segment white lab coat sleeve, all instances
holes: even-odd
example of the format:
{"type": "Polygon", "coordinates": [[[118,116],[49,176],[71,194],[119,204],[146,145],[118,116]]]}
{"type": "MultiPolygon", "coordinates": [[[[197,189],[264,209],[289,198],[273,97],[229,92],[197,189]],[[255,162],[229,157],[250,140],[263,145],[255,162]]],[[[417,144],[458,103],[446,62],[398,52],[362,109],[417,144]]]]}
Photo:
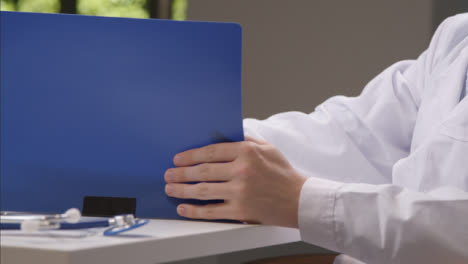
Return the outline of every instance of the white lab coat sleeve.
{"type": "Polygon", "coordinates": [[[246,135],[262,139],[272,144],[280,150],[297,170],[303,174],[345,182],[362,182],[378,184],[390,182],[392,165],[398,160],[409,154],[411,135],[414,125],[418,107],[417,103],[418,93],[410,83],[407,76],[415,63],[414,61],[404,61],[396,64],[387,69],[368,84],[360,96],[352,98],[341,96],[332,97],[317,107],[313,113],[289,112],[274,115],[265,120],[244,119],[244,130],[246,135]]]}
{"type": "Polygon", "coordinates": [[[299,225],[302,237],[304,241],[343,253],[366,263],[468,263],[468,193],[454,188],[440,188],[427,193],[416,192],[397,186],[388,184],[382,185],[377,185],[350,183],[343,183],[311,177],[306,182],[302,190],[299,207],[299,225]]]}
{"type": "Polygon", "coordinates": [[[425,80],[424,76],[428,76],[443,54],[435,52],[440,49],[439,40],[447,36],[441,36],[442,30],[438,30],[434,36],[430,46],[417,60],[399,62],[390,67],[375,78],[366,86],[360,96],[351,98],[342,96],[334,96],[316,108],[313,113],[289,112],[274,115],[265,120],[244,119],[244,130],[246,135],[266,140],[278,148],[288,159],[293,166],[301,173],[343,182],[361,182],[377,184],[390,183],[393,164],[398,160],[408,155],[410,150],[412,135],[420,102],[425,80]]]}

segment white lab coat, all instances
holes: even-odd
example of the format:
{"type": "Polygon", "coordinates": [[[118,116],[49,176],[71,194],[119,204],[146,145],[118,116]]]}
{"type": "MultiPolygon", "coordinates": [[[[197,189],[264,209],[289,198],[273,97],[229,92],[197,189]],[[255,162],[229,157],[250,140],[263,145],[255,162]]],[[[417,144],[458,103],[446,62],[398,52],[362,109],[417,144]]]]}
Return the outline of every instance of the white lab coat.
{"type": "Polygon", "coordinates": [[[336,263],[468,263],[468,96],[461,98],[467,86],[468,52],[468,14],[461,14],[446,20],[436,32],[428,48],[417,60],[399,62],[388,68],[369,83],[360,96],[353,98],[341,96],[332,97],[321,105],[312,113],[288,112],[275,115],[263,121],[248,119],[244,121],[245,133],[266,140],[279,148],[297,170],[309,178],[302,188],[299,205],[299,228],[303,240],[344,254],[337,258],[336,263]]]}

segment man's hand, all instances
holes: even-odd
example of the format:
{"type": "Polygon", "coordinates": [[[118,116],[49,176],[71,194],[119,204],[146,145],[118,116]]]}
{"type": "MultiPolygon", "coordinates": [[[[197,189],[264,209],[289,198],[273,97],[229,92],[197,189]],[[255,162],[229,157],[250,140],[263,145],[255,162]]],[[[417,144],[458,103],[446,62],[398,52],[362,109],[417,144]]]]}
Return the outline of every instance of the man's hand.
{"type": "Polygon", "coordinates": [[[245,142],[212,144],[208,146],[179,153],[174,158],[174,164],[178,167],[167,170],[164,176],[166,183],[166,193],[170,196],[180,198],[187,198],[203,200],[222,199],[224,203],[199,206],[187,204],[178,205],[177,211],[181,216],[198,219],[230,219],[255,223],[293,227],[298,227],[298,205],[301,188],[306,179],[294,170],[279,150],[266,142],[247,137],[245,142]],[[201,182],[196,184],[186,184],[189,182],[201,182]]]}

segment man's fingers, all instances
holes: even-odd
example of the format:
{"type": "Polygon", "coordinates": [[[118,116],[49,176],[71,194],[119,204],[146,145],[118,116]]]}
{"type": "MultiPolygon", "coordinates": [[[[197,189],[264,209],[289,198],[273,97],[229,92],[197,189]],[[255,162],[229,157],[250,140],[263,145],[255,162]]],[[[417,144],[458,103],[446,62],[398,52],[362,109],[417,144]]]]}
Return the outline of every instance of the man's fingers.
{"type": "Polygon", "coordinates": [[[240,142],[233,143],[222,143],[209,145],[204,147],[190,150],[175,155],[174,160],[174,164],[179,167],[184,166],[189,166],[204,163],[223,162],[227,162],[235,160],[238,154],[238,150],[240,142]]]}
{"type": "Polygon", "coordinates": [[[222,200],[230,198],[231,189],[227,187],[228,183],[209,183],[201,182],[203,183],[191,184],[185,184],[171,183],[166,185],[165,190],[167,195],[172,197],[184,199],[212,200],[218,199],[222,200]]]}
{"type": "Polygon", "coordinates": [[[177,207],[178,214],[184,217],[196,219],[218,220],[221,219],[233,219],[237,220],[235,213],[229,204],[225,203],[218,203],[216,204],[211,204],[200,206],[193,205],[187,204],[182,204],[177,207]]]}
{"type": "Polygon", "coordinates": [[[197,182],[224,181],[229,181],[232,177],[230,174],[232,163],[205,163],[199,165],[188,167],[172,168],[166,171],[164,178],[167,183],[197,182]]]}

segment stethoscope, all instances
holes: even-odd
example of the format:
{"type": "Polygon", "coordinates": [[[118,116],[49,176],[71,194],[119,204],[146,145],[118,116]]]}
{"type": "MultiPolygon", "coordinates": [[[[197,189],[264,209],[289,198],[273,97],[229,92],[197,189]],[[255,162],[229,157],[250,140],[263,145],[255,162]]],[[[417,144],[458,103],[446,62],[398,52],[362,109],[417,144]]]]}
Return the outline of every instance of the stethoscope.
{"type": "Polygon", "coordinates": [[[0,212],[0,230],[13,229],[20,230],[25,233],[29,233],[37,231],[54,230],[79,229],[103,227],[108,227],[103,233],[104,236],[113,236],[142,226],[148,223],[149,219],[136,219],[132,214],[118,215],[111,218],[86,217],[82,217],[80,211],[76,208],[72,208],[61,214],[36,214],[19,212],[5,211],[0,212]]]}

